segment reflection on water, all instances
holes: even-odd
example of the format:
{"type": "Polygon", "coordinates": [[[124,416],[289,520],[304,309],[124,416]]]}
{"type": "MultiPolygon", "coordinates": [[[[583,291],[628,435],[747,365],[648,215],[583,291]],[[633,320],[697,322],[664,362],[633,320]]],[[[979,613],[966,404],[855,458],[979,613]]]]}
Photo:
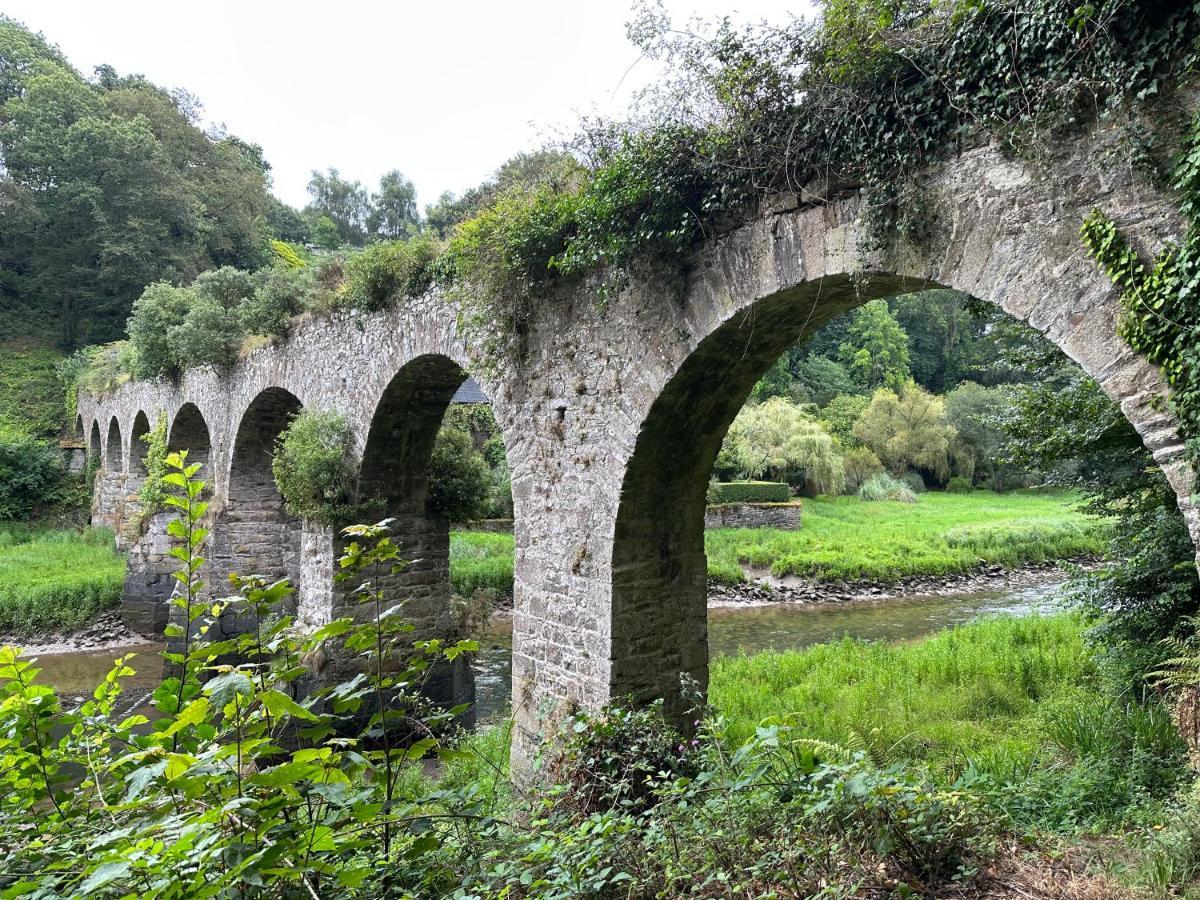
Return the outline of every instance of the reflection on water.
{"type": "MultiPolygon", "coordinates": [[[[757,607],[733,607],[709,610],[709,643],[712,656],[755,652],[767,649],[794,649],[847,636],[871,640],[907,640],[988,615],[1030,615],[1054,609],[1061,584],[1053,583],[1002,591],[948,597],[922,596],[890,600],[816,604],[782,604],[757,607]]],[[[476,683],[479,721],[507,713],[511,687],[511,620],[494,621],[480,639],[481,649],[476,665],[476,683]]],[[[37,666],[43,670],[40,681],[57,686],[63,695],[87,695],[110,669],[114,659],[131,651],[118,649],[39,656],[37,666]]],[[[141,645],[130,665],[138,673],[126,681],[130,707],[140,704],[156,685],[161,673],[161,645],[141,645]]]]}
{"type": "MultiPolygon", "coordinates": [[[[767,649],[786,650],[839,639],[846,636],[869,640],[906,641],[987,615],[1033,615],[1054,609],[1062,583],[1050,583],[1002,591],[953,596],[922,596],[876,601],[854,601],[839,603],[783,604],[755,607],[731,607],[708,610],[710,655],[715,656],[751,653],[767,649]]],[[[481,720],[507,714],[511,689],[511,620],[494,621],[480,640],[481,648],[476,667],[477,719],[481,720]]]]}

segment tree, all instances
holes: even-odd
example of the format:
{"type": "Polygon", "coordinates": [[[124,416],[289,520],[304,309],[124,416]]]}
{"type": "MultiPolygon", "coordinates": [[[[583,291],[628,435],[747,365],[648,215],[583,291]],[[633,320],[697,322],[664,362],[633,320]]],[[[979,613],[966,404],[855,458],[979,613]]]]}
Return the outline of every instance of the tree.
{"type": "Polygon", "coordinates": [[[856,393],[857,386],[845,366],[834,360],[821,356],[812,356],[795,362],[791,369],[798,391],[802,391],[806,399],[823,407],[830,403],[836,396],[856,393]]]}
{"type": "Polygon", "coordinates": [[[847,340],[840,345],[838,355],[861,387],[870,390],[884,386],[898,391],[910,377],[909,364],[908,337],[888,308],[885,300],[874,300],[859,308],[855,313],[847,333],[847,340]]]}
{"type": "Polygon", "coordinates": [[[197,127],[198,104],[187,94],[166,91],[139,77],[120,77],[112,67],[101,67],[93,84],[86,81],[40,38],[8,19],[0,18],[0,159],[0,290],[29,322],[50,322],[65,347],[120,338],[134,300],[149,283],[190,281],[200,271],[226,264],[252,269],[265,261],[264,213],[267,206],[267,170],[259,149],[227,135],[207,134],[197,127]]]}
{"type": "Polygon", "coordinates": [[[428,469],[428,502],[430,509],[453,522],[466,522],[486,516],[491,485],[490,471],[486,462],[474,446],[470,432],[451,425],[443,425],[437,433],[428,469]]]}
{"type": "Polygon", "coordinates": [[[330,167],[325,174],[313,169],[307,189],[312,199],[305,211],[311,223],[315,223],[325,216],[335,227],[341,243],[360,247],[366,242],[370,199],[367,191],[360,182],[344,180],[336,168],[330,167]]]}
{"type": "Polygon", "coordinates": [[[955,430],[945,419],[944,402],[909,381],[898,393],[888,388],[880,388],[873,395],[869,404],[853,427],[853,433],[865,446],[872,450],[892,475],[898,478],[911,470],[922,471],[943,482],[949,477],[953,442],[956,436],[955,430]]]}
{"type": "Polygon", "coordinates": [[[381,177],[379,190],[371,198],[371,206],[368,217],[368,231],[371,236],[392,240],[402,239],[413,235],[420,229],[420,218],[416,202],[416,187],[397,170],[392,170],[381,177]]]}
{"type": "Polygon", "coordinates": [[[775,480],[786,480],[801,486],[813,493],[840,493],[844,484],[842,461],[832,438],[815,419],[805,413],[795,404],[781,397],[774,397],[761,404],[746,407],[738,414],[725,439],[743,477],[753,478],[765,477],[775,480]]]}
{"type": "Polygon", "coordinates": [[[959,455],[961,474],[968,475],[968,467],[975,483],[988,485],[995,490],[1003,490],[1018,485],[1023,474],[1018,467],[1002,460],[1005,434],[997,425],[997,420],[1003,418],[1010,401],[1005,389],[984,387],[967,380],[944,396],[946,419],[956,430],[955,445],[959,455]]]}
{"type": "Polygon", "coordinates": [[[870,403],[870,398],[857,394],[844,394],[833,397],[818,415],[828,431],[832,434],[842,447],[849,449],[861,446],[861,442],[855,435],[853,429],[858,419],[870,403]]]}

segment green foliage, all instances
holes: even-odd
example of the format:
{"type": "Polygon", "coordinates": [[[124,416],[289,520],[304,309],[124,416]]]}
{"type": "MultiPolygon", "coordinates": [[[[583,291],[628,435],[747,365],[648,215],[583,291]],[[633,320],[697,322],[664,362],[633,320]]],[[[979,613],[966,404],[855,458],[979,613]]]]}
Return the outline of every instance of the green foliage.
{"type": "Polygon", "coordinates": [[[35,635],[57,630],[71,630],[86,624],[102,611],[116,606],[121,600],[125,570],[124,558],[114,551],[113,534],[103,529],[23,533],[0,529],[0,632],[35,635]]]}
{"type": "Polygon", "coordinates": [[[899,392],[910,379],[908,337],[888,308],[885,300],[874,300],[857,309],[848,330],[848,340],[839,347],[839,358],[861,388],[872,391],[882,386],[899,392]]]}
{"type": "Polygon", "coordinates": [[[785,503],[791,500],[790,488],[787,483],[777,482],[743,481],[744,482],[716,483],[709,486],[708,502],[713,504],[734,503],[785,503]]]}
{"type": "Polygon", "coordinates": [[[292,318],[307,310],[312,304],[315,290],[310,273],[302,267],[274,268],[259,271],[255,277],[256,286],[252,294],[241,301],[236,309],[242,332],[250,335],[285,336],[290,328],[292,318]]]}
{"type": "Polygon", "coordinates": [[[858,387],[845,366],[834,360],[824,356],[810,356],[797,362],[791,369],[797,389],[802,392],[802,399],[816,404],[820,407],[825,407],[840,396],[854,394],[858,387]]]}
{"type": "Polygon", "coordinates": [[[456,595],[466,598],[472,597],[478,591],[490,591],[499,596],[511,596],[513,592],[513,572],[515,552],[515,542],[512,534],[469,531],[456,531],[451,533],[450,544],[450,573],[451,587],[456,595]]]}
{"type": "Polygon", "coordinates": [[[910,381],[897,393],[885,387],[877,390],[853,427],[854,436],[875,453],[893,477],[899,478],[912,469],[926,471],[941,482],[949,477],[956,431],[945,419],[944,401],[927,393],[910,381]]]}
{"type": "Polygon", "coordinates": [[[854,426],[871,402],[871,397],[852,394],[838,394],[820,411],[819,416],[829,432],[836,438],[841,446],[850,449],[863,446],[861,442],[854,434],[854,426]]]}
{"type": "Polygon", "coordinates": [[[168,454],[168,426],[166,412],[160,412],[153,427],[138,438],[147,445],[143,460],[146,476],[138,492],[138,497],[143,517],[152,515],[160,509],[166,497],[166,485],[164,480],[168,472],[167,460],[168,454]]]}
{"type": "Polygon", "coordinates": [[[272,252],[278,262],[288,269],[296,269],[303,268],[306,264],[305,260],[297,248],[284,240],[272,240],[270,244],[272,252]]]}
{"type": "Polygon", "coordinates": [[[0,521],[22,520],[28,518],[35,509],[57,501],[64,478],[62,455],[58,448],[43,439],[26,436],[22,434],[0,431],[0,521]]]}
{"type": "Polygon", "coordinates": [[[885,472],[881,472],[870,476],[861,484],[857,492],[859,499],[870,502],[885,501],[893,501],[905,503],[916,503],[918,499],[915,491],[906,483],[893,477],[885,472]]]}
{"type": "Polygon", "coordinates": [[[857,447],[846,451],[843,457],[843,464],[845,475],[845,485],[848,492],[856,492],[869,479],[873,476],[883,472],[883,467],[878,457],[869,449],[865,447],[857,447]]]}
{"type": "Polygon", "coordinates": [[[833,440],[820,423],[796,405],[781,397],[774,397],[764,402],[744,407],[731,425],[724,442],[721,453],[736,467],[738,475],[745,478],[760,478],[764,476],[804,487],[807,493],[840,493],[844,485],[844,473],[841,457],[833,440]]]}
{"type": "Polygon", "coordinates": [[[64,389],[60,369],[63,359],[62,354],[55,350],[25,341],[10,341],[0,346],[0,433],[18,432],[41,438],[56,436],[68,418],[74,419],[74,395],[68,398],[68,406],[64,409],[64,389]]]}
{"type": "Polygon", "coordinates": [[[774,529],[722,529],[705,532],[705,547],[711,575],[732,574],[740,581],[741,565],[768,570],[777,576],[798,575],[820,581],[863,580],[885,584],[915,575],[946,575],[972,572],[983,562],[1009,568],[1083,556],[1096,556],[1104,553],[1111,530],[1108,522],[1089,517],[1079,510],[1080,496],[1055,492],[998,494],[976,490],[969,494],[929,493],[922,496],[919,504],[865,503],[856,497],[820,498],[805,500],[803,528],[794,532],[774,529]]]}
{"type": "MultiPolygon", "coordinates": [[[[79,708],[68,713],[53,688],[37,683],[38,668],[11,648],[0,649],[0,771],[4,800],[0,845],[4,871],[22,873],[4,885],[9,897],[134,893],[167,898],[260,893],[264,896],[328,896],[440,895],[439,851],[457,821],[488,822],[486,802],[465,789],[418,798],[403,791],[420,788],[420,758],[443,750],[437,735],[459,710],[437,710],[420,697],[432,671],[475,649],[474,643],[413,642],[410,627],[389,608],[379,577],[401,564],[396,548],[377,525],[347,529],[348,547],[338,562],[362,621],[339,620],[310,635],[297,635],[289,616],[278,613],[293,591],[287,582],[232,576],[237,596],[215,606],[201,602],[205,505],[197,465],[171,454],[167,505],[179,513],[169,526],[179,567],[166,659],[175,669],[152,694],[156,721],[118,711],[131,707],[122,682],[133,673],[128,656],[117,660],[112,671],[79,708]],[[332,642],[359,661],[363,673],[350,682],[306,695],[297,688],[302,659],[332,642]],[[251,625],[247,635],[213,643],[207,623],[229,605],[251,625]]],[[[461,757],[471,754],[465,741],[454,752],[461,757]]]]}
{"type": "Polygon", "coordinates": [[[69,349],[84,341],[110,341],[120,336],[132,303],[148,283],[191,279],[201,271],[223,265],[253,268],[264,262],[264,214],[268,206],[267,171],[259,149],[226,134],[202,131],[194,99],[183,92],[169,92],[137,76],[120,77],[108,66],[94,82],[85,81],[64,59],[16,22],[0,19],[0,66],[5,84],[0,100],[0,152],[6,163],[0,184],[3,214],[0,266],[8,274],[1,319],[19,314],[28,322],[43,322],[55,330],[59,344],[69,349]]]}
{"type": "Polygon", "coordinates": [[[170,332],[184,323],[194,299],[189,291],[161,282],[149,285],[134,302],[132,314],[128,322],[129,343],[134,349],[134,376],[144,378],[163,376],[178,376],[182,371],[180,359],[170,339],[170,332]]]}
{"type": "Polygon", "coordinates": [[[433,277],[431,266],[439,251],[439,246],[433,238],[417,237],[406,241],[391,241],[372,244],[348,259],[343,293],[346,303],[367,311],[379,310],[397,299],[418,297],[432,283],[433,277]]]}
{"type": "Polygon", "coordinates": [[[279,436],[272,460],[272,470],[275,482],[290,514],[328,525],[342,525],[354,509],[353,495],[357,471],[353,455],[353,432],[344,416],[332,411],[304,409],[293,418],[279,436]]]}
{"type": "Polygon", "coordinates": [[[436,436],[427,472],[428,484],[427,504],[430,510],[453,522],[466,522],[486,517],[489,508],[488,503],[491,487],[490,471],[487,463],[475,447],[470,433],[452,424],[443,424],[436,436]]]}

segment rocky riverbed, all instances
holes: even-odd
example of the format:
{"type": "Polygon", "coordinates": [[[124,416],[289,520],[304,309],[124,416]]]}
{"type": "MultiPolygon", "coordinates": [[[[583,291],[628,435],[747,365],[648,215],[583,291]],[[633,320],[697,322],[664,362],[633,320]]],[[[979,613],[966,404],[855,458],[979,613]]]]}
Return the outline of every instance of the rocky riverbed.
{"type": "Polygon", "coordinates": [[[835,603],[923,596],[953,596],[1011,589],[1054,581],[1064,581],[1080,569],[1090,570],[1099,564],[1094,558],[1053,562],[1010,569],[995,565],[981,565],[973,572],[938,576],[912,576],[893,583],[833,581],[819,582],[795,576],[776,577],[765,571],[746,571],[748,581],[733,585],[710,582],[708,588],[708,606],[712,608],[783,603],[835,603]]]}
{"type": "Polygon", "coordinates": [[[14,634],[0,634],[0,646],[15,646],[21,648],[26,655],[41,655],[105,650],[113,648],[132,648],[153,643],[145,637],[125,628],[118,610],[109,610],[82,628],[71,632],[51,632],[32,635],[14,634]]]}

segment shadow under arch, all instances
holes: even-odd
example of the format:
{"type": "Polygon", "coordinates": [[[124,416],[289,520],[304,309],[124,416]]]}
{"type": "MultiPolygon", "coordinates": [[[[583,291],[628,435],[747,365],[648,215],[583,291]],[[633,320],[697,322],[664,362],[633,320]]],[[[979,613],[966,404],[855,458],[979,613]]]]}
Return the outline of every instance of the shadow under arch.
{"type": "Polygon", "coordinates": [[[93,420],[92,423],[88,440],[87,451],[89,462],[95,461],[98,465],[102,460],[102,443],[100,427],[97,420],[93,420]]]}
{"type": "Polygon", "coordinates": [[[134,485],[141,483],[147,477],[146,459],[149,447],[144,437],[150,433],[150,421],[145,411],[139,410],[134,419],[130,434],[129,465],[129,474],[134,485]]]}
{"type": "MultiPolygon", "coordinates": [[[[410,360],[395,374],[382,393],[372,416],[359,470],[358,497],[363,514],[377,519],[392,518],[392,533],[407,567],[380,579],[389,598],[403,598],[405,619],[415,626],[415,637],[451,639],[462,637],[452,603],[449,564],[449,521],[429,505],[428,470],[436,437],[451,402],[468,373],[448,356],[429,354],[410,360]]],[[[436,702],[452,705],[474,701],[474,685],[469,665],[462,659],[434,676],[424,690],[436,702]]]]}
{"type": "Polygon", "coordinates": [[[197,405],[187,401],[179,408],[170,424],[167,437],[167,452],[188,451],[187,464],[200,463],[203,467],[197,476],[211,484],[213,474],[207,470],[211,454],[211,435],[207,424],[197,405]]]}
{"type": "Polygon", "coordinates": [[[115,474],[123,471],[123,452],[121,430],[117,417],[114,415],[110,420],[105,448],[104,467],[106,474],[115,474]]]}
{"type": "Polygon", "coordinates": [[[622,483],[612,551],[610,684],[615,695],[641,705],[662,698],[666,714],[680,721],[688,705],[681,689],[681,675],[706,691],[708,679],[707,564],[704,543],[704,517],[708,482],[722,439],[756,383],[784,352],[833,318],[874,299],[942,287],[936,284],[892,275],[874,275],[857,283],[841,274],[816,280],[762,299],[741,309],[697,344],[653,402],[642,423],[622,483]]]}
{"type": "MultiPolygon", "coordinates": [[[[288,512],[274,479],[272,465],[275,444],[280,434],[302,407],[300,400],[284,388],[272,387],[261,391],[248,406],[240,419],[230,458],[225,503],[217,513],[211,548],[212,570],[210,590],[227,592],[228,574],[260,575],[271,581],[287,577],[295,587],[300,583],[300,555],[303,522],[288,512]]],[[[227,634],[241,630],[235,623],[224,623],[227,634]]]]}

